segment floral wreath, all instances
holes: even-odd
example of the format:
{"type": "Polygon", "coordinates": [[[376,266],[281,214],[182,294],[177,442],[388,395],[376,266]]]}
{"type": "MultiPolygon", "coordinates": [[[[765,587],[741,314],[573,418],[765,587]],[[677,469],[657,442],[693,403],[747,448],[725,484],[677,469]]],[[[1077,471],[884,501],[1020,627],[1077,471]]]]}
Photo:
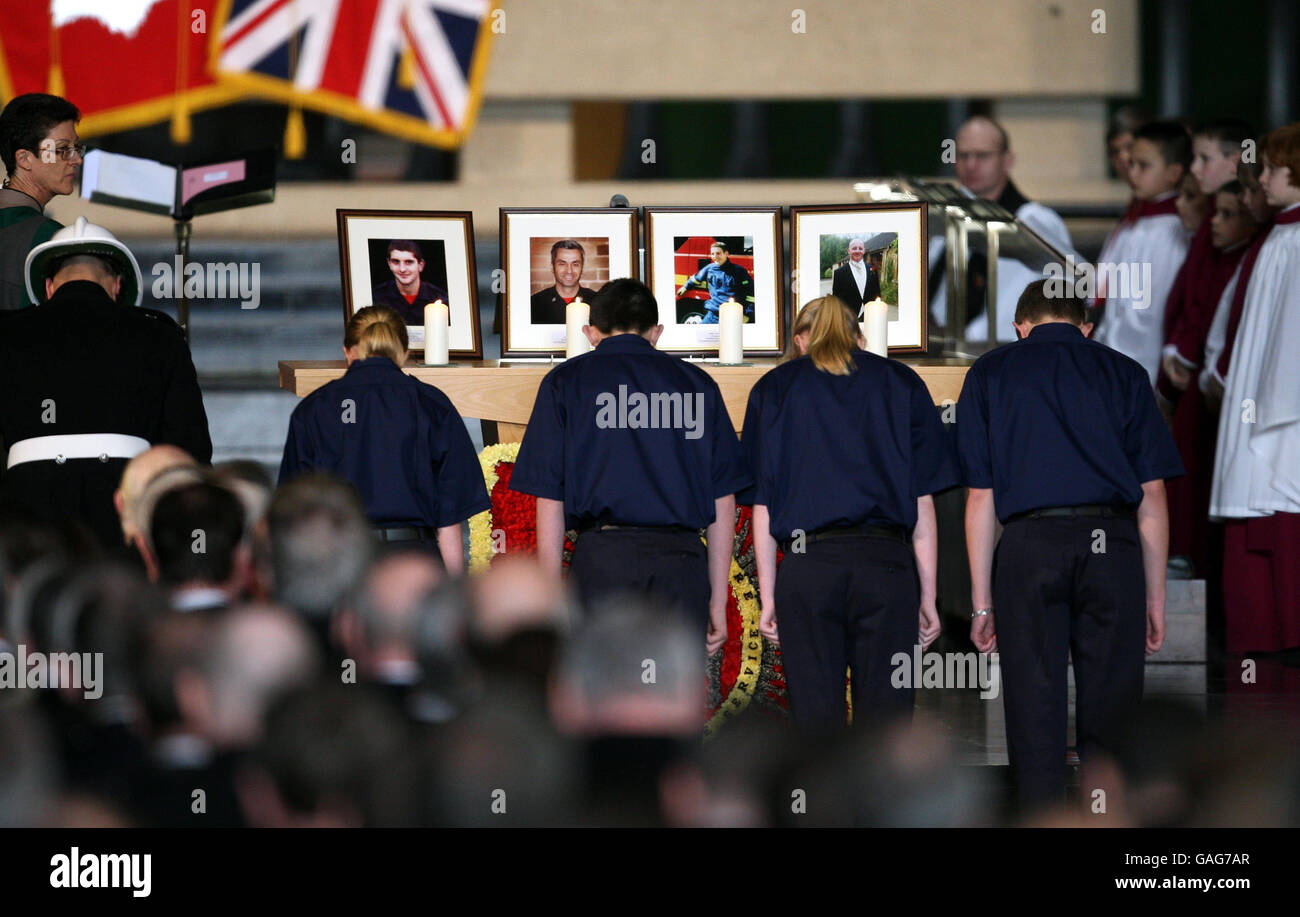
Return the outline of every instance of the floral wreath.
{"type": "MultiPolygon", "coordinates": [[[[778,649],[764,640],[759,631],[760,610],[751,528],[751,508],[737,507],[736,536],[731,562],[727,616],[728,638],[722,652],[709,660],[709,716],[703,731],[708,739],[728,720],[753,706],[768,713],[784,715],[786,708],[784,676],[778,649]]],[[[486,573],[497,556],[507,553],[531,553],[536,551],[536,497],[510,489],[509,484],[521,444],[515,442],[486,446],[478,456],[493,508],[470,518],[470,574],[486,573]]],[[[577,532],[569,531],[565,537],[563,564],[567,569],[575,544],[577,532]]]]}

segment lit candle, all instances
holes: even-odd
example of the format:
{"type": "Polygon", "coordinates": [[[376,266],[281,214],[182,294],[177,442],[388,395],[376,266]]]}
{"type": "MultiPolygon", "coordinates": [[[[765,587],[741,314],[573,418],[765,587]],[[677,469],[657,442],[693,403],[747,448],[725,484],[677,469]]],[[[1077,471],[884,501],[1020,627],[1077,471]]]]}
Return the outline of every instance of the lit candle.
{"type": "Polygon", "coordinates": [[[721,305],[719,315],[719,364],[739,364],[743,362],[743,307],[732,298],[721,305]]]}
{"type": "Polygon", "coordinates": [[[448,306],[439,299],[432,303],[426,304],[424,312],[425,324],[425,338],[424,361],[426,365],[446,365],[449,361],[449,313],[448,306]]]}
{"type": "Polygon", "coordinates": [[[590,307],[578,296],[566,306],[566,358],[571,358],[587,352],[591,349],[590,343],[583,331],[584,327],[589,324],[590,307]]]}
{"type": "Polygon", "coordinates": [[[887,330],[888,326],[888,306],[881,298],[877,298],[865,305],[866,320],[863,326],[868,351],[881,356],[888,356],[887,330]]]}

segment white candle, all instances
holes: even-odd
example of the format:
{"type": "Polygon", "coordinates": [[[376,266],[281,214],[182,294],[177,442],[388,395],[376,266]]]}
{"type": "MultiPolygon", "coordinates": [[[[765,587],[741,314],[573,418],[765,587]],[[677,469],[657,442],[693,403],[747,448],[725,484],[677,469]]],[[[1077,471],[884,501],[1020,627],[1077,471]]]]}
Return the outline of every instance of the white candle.
{"type": "Polygon", "coordinates": [[[719,364],[739,364],[743,362],[743,307],[732,298],[721,305],[719,313],[719,364]]]}
{"type": "Polygon", "coordinates": [[[571,358],[587,352],[591,349],[590,343],[583,331],[584,327],[589,324],[590,312],[590,307],[578,296],[566,306],[566,358],[571,358]]]}
{"type": "Polygon", "coordinates": [[[888,305],[882,300],[878,298],[865,304],[865,314],[864,332],[868,351],[881,356],[888,356],[887,330],[888,326],[888,305]]]}
{"type": "Polygon", "coordinates": [[[449,307],[439,299],[432,303],[426,304],[424,312],[425,324],[425,338],[424,361],[426,365],[441,365],[449,363],[449,307]]]}

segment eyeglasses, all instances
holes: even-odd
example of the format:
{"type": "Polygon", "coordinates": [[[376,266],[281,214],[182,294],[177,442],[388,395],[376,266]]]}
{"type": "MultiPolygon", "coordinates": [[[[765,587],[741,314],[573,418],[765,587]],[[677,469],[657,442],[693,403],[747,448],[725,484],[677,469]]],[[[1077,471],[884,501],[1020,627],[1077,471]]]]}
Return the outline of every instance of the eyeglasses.
{"type": "Polygon", "coordinates": [[[53,162],[56,156],[63,161],[69,161],[76,157],[84,157],[87,151],[87,145],[83,143],[64,146],[47,146],[44,141],[39,154],[42,162],[53,162]]]}

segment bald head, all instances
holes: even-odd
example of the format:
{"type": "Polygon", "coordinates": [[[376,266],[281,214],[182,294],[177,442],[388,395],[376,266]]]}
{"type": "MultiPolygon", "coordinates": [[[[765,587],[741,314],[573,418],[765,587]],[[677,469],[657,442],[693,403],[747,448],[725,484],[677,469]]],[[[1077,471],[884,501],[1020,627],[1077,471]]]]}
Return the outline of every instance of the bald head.
{"type": "Polygon", "coordinates": [[[1010,148],[1009,137],[1004,128],[993,119],[980,115],[968,119],[956,133],[956,171],[960,183],[982,199],[995,200],[1006,186],[1014,160],[1010,148]]]}
{"type": "Polygon", "coordinates": [[[161,473],[175,467],[198,467],[197,461],[181,448],[171,445],[163,444],[154,446],[131,459],[125,466],[115,498],[115,502],[121,522],[124,538],[127,543],[133,543],[136,535],[140,535],[148,530],[147,524],[142,525],[139,515],[139,500],[147,485],[161,473]]]}
{"type": "Polygon", "coordinates": [[[474,600],[474,617],[472,624],[475,635],[485,643],[498,645],[515,633],[531,629],[551,629],[562,631],[568,627],[568,607],[562,583],[554,577],[546,574],[533,556],[506,555],[493,563],[486,574],[469,580],[469,584],[474,600]]]}
{"type": "Polygon", "coordinates": [[[50,298],[63,285],[72,281],[85,280],[99,284],[112,299],[118,298],[121,287],[121,278],[117,268],[110,261],[95,255],[81,254],[67,257],[58,262],[56,269],[46,280],[46,299],[50,298]]]}
{"type": "Polygon", "coordinates": [[[216,624],[199,661],[198,679],[185,684],[181,694],[181,703],[208,740],[217,747],[246,747],[259,737],[266,712],[284,693],[312,681],[319,663],[310,633],[298,619],[282,608],[270,605],[247,605],[231,610],[216,624]]]}

